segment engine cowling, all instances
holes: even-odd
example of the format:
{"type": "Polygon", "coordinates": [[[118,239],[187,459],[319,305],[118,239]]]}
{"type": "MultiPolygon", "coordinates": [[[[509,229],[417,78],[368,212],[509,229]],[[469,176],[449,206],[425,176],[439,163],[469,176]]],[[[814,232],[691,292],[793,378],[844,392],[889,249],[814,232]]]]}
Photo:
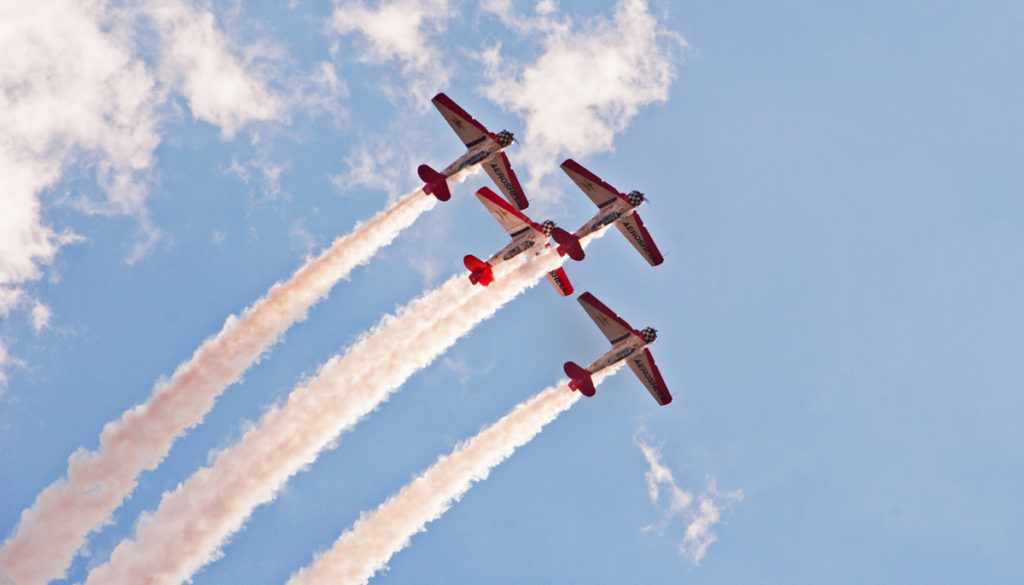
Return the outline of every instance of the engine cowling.
{"type": "Polygon", "coordinates": [[[634,208],[640,206],[645,200],[645,196],[640,192],[635,190],[626,195],[629,202],[634,208]]]}
{"type": "Polygon", "coordinates": [[[502,147],[507,147],[513,143],[514,139],[514,135],[511,131],[503,130],[498,132],[496,136],[499,143],[502,147]]]}
{"type": "Polygon", "coordinates": [[[545,220],[541,225],[541,229],[545,236],[551,236],[552,231],[556,225],[553,221],[549,220],[545,220]]]}
{"type": "Polygon", "coordinates": [[[654,342],[657,338],[657,332],[654,328],[650,327],[645,327],[641,332],[641,336],[646,343],[650,343],[654,342]]]}

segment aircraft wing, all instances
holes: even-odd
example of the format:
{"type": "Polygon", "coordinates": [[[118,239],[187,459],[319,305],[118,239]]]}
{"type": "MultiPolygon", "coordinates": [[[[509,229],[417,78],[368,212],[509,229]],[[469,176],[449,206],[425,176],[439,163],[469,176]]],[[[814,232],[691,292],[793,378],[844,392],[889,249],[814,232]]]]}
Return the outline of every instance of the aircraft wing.
{"type": "Polygon", "coordinates": [[[524,194],[521,186],[510,164],[507,156],[503,151],[485,161],[482,165],[485,171],[513,205],[518,209],[526,209],[529,204],[524,194]]]}
{"type": "Polygon", "coordinates": [[[466,112],[444,93],[439,93],[432,99],[433,103],[448,122],[459,137],[468,148],[474,146],[491,136],[485,127],[466,112]]]}
{"type": "Polygon", "coordinates": [[[662,263],[664,259],[644,225],[639,215],[635,212],[625,216],[615,224],[618,229],[637,250],[652,266],[656,266],[662,263]]]}
{"type": "Polygon", "coordinates": [[[483,204],[510,236],[515,237],[527,230],[537,228],[532,221],[488,188],[484,186],[475,193],[483,204]]]}
{"type": "Polygon", "coordinates": [[[585,292],[578,298],[579,302],[601,330],[609,341],[614,344],[631,334],[633,330],[624,320],[612,311],[589,292],[585,292]]]}
{"type": "Polygon", "coordinates": [[[661,405],[666,405],[672,401],[672,397],[668,390],[648,348],[644,348],[643,352],[638,352],[629,357],[628,362],[629,366],[649,391],[656,401],[661,405]]]}
{"type": "Polygon", "coordinates": [[[572,159],[568,159],[560,165],[563,170],[598,207],[602,208],[622,197],[617,190],[572,159]]]}

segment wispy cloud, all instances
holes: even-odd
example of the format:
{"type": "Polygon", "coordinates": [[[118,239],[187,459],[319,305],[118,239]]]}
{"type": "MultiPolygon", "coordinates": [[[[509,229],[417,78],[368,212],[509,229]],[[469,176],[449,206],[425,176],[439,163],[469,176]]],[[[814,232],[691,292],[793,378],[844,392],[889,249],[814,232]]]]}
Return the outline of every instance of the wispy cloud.
{"type": "MultiPolygon", "coordinates": [[[[182,0],[146,2],[138,5],[112,6],[105,2],[76,2],[72,0],[41,0],[37,2],[5,2],[0,9],[0,51],[6,58],[0,73],[0,190],[5,200],[0,225],[0,310],[11,312],[17,292],[42,277],[62,247],[83,240],[71,230],[47,222],[47,193],[59,184],[69,167],[84,167],[92,173],[99,188],[78,191],[65,201],[84,214],[133,215],[138,221],[137,237],[127,262],[139,261],[160,237],[160,230],[149,219],[146,203],[167,100],[177,92],[184,96],[194,116],[219,127],[224,137],[231,137],[247,123],[285,118],[286,103],[268,89],[259,69],[237,55],[248,52],[232,44],[211,13],[182,0]],[[143,45],[156,48],[156,74],[142,57],[143,45]],[[157,43],[149,38],[155,27],[157,43]]],[[[322,68],[312,77],[310,90],[291,96],[293,107],[326,108],[328,104],[309,100],[329,90],[340,91],[341,83],[322,68]]],[[[25,316],[37,324],[40,312],[25,316]]]]}
{"type": "Polygon", "coordinates": [[[195,117],[219,127],[226,138],[232,137],[241,127],[250,122],[277,119],[283,115],[285,105],[281,98],[270,91],[258,72],[239,59],[228,38],[217,24],[214,14],[179,0],[160,0],[147,3],[144,10],[152,19],[162,40],[160,74],[167,84],[177,89],[187,100],[191,111],[195,117]]]}
{"type": "Polygon", "coordinates": [[[392,133],[387,136],[380,135],[363,140],[353,147],[342,161],[348,166],[348,171],[331,176],[332,183],[340,193],[347,194],[368,189],[384,191],[388,193],[400,192],[401,185],[408,182],[408,178],[402,178],[402,171],[408,168],[407,177],[415,177],[411,161],[413,156],[411,152],[401,152],[396,146],[392,133]]]}
{"type": "Polygon", "coordinates": [[[13,357],[9,353],[2,339],[0,339],[0,395],[3,395],[3,383],[6,382],[6,373],[5,373],[10,366],[24,366],[24,362],[13,357]]]}
{"type": "Polygon", "coordinates": [[[680,35],[665,28],[649,10],[645,0],[619,0],[610,18],[602,15],[579,24],[559,13],[552,2],[539,2],[533,14],[516,14],[509,3],[492,1],[484,5],[484,10],[494,13],[511,29],[541,45],[540,54],[531,62],[521,62],[503,55],[500,46],[484,52],[482,59],[488,83],[480,88],[489,99],[521,116],[525,123],[519,160],[525,160],[531,178],[527,188],[532,191],[539,188],[539,179],[557,168],[557,164],[563,156],[585,157],[590,154],[612,150],[614,136],[625,129],[642,106],[666,100],[680,60],[679,53],[685,42],[680,35]]]}
{"type": "Polygon", "coordinates": [[[281,181],[282,175],[289,167],[289,163],[272,160],[271,155],[266,149],[259,149],[256,155],[247,161],[241,162],[236,158],[232,158],[230,163],[225,172],[236,176],[249,187],[257,189],[260,194],[259,201],[277,199],[281,194],[281,181]]]}
{"type": "Polygon", "coordinates": [[[426,109],[433,94],[448,83],[450,72],[443,53],[437,49],[434,41],[444,30],[452,11],[449,0],[384,0],[371,9],[361,0],[337,0],[331,22],[332,29],[339,35],[358,33],[369,42],[362,45],[361,60],[371,64],[398,63],[405,82],[403,91],[397,92],[386,84],[381,88],[397,95],[412,93],[416,107],[426,109]]]}
{"type": "Polygon", "coordinates": [[[31,311],[31,319],[32,325],[35,331],[40,331],[48,326],[52,315],[52,311],[50,307],[38,301],[36,301],[31,311]]]}
{"type": "Polygon", "coordinates": [[[333,64],[325,61],[317,63],[315,67],[307,74],[299,76],[293,83],[295,90],[287,97],[291,109],[303,111],[313,118],[325,114],[331,117],[336,128],[341,128],[344,121],[348,119],[349,113],[343,104],[345,99],[349,97],[349,91],[347,83],[339,77],[333,64]]]}
{"type": "Polygon", "coordinates": [[[644,438],[645,432],[642,428],[634,438],[634,442],[641,450],[650,467],[645,474],[650,500],[658,508],[659,520],[654,524],[646,526],[644,530],[664,534],[675,519],[680,518],[687,525],[678,547],[679,554],[696,565],[702,560],[711,544],[717,540],[714,528],[720,522],[722,513],[744,497],[741,490],[724,493],[719,491],[714,480],[709,480],[704,492],[698,496],[679,487],[670,469],[662,463],[661,449],[644,438]]]}
{"type": "Polygon", "coordinates": [[[0,297],[1,310],[10,312],[15,295],[9,292],[23,290],[26,283],[40,279],[62,247],[82,239],[70,230],[52,226],[46,219],[43,193],[57,184],[69,166],[82,165],[92,170],[101,190],[96,200],[79,196],[75,204],[89,212],[145,216],[146,172],[152,165],[154,150],[159,142],[157,108],[163,95],[143,62],[135,57],[130,33],[131,17],[120,12],[106,14],[103,3],[84,3],[67,0],[43,0],[39,2],[5,2],[0,10],[0,53],[6,57],[0,71],[0,192],[3,196],[3,211],[0,215],[0,287],[6,291],[0,297]]]}

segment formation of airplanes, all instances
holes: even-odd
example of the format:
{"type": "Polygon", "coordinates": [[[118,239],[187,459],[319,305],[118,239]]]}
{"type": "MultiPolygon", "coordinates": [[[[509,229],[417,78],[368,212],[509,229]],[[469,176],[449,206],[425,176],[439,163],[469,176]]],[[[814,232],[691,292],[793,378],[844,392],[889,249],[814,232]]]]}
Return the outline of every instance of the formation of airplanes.
{"type": "MultiPolygon", "coordinates": [[[[464,257],[470,283],[487,286],[494,282],[494,267],[522,254],[537,255],[552,245],[548,240],[553,240],[558,254],[581,262],[585,257],[582,240],[614,225],[652,267],[662,264],[664,259],[636,211],[646,200],[640,191],[621,192],[572,159],[562,162],[561,168],[598,208],[598,213],[572,234],[547,220],[537,224],[522,212],[529,204],[504,150],[514,142],[514,135],[506,130],[492,133],[442,92],[432,102],[466,146],[467,152],[440,172],[425,164],[419,166],[418,175],[425,183],[422,189],[426,195],[446,202],[452,195],[447,181],[457,174],[480,164],[504,196],[504,200],[486,186],[478,190],[475,195],[513,240],[485,261],[471,254],[464,257]]],[[[578,301],[612,345],[611,349],[585,368],[570,360],[564,364],[564,372],[570,379],[569,388],[589,397],[595,394],[593,375],[624,360],[660,405],[670,404],[672,398],[647,346],[658,338],[656,330],[650,327],[637,331],[588,291],[578,296],[578,301]]],[[[562,267],[548,273],[546,277],[560,295],[569,296],[575,291],[562,267]]]]}

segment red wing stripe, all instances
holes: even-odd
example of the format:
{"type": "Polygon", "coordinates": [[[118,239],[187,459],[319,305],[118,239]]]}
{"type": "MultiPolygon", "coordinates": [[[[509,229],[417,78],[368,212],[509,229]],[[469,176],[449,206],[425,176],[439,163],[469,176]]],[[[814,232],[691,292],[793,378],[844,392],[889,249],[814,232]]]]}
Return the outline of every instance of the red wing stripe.
{"type": "Polygon", "coordinates": [[[644,348],[644,352],[649,364],[658,387],[662,404],[667,404],[672,401],[671,395],[659,370],[649,349],[650,348],[644,348]]]}
{"type": "Polygon", "coordinates": [[[516,217],[531,227],[537,229],[536,224],[521,212],[513,207],[508,201],[500,197],[487,187],[482,187],[477,192],[478,196],[486,199],[493,204],[501,208],[510,214],[516,217]]]}
{"type": "Polygon", "coordinates": [[[637,230],[643,238],[647,251],[650,256],[651,264],[656,266],[664,262],[664,259],[649,232],[644,225],[638,213],[634,212],[633,215],[637,230]]]}
{"type": "Polygon", "coordinates": [[[439,93],[431,100],[459,136],[463,143],[470,147],[474,144],[478,144],[482,140],[491,136],[484,126],[443,93],[439,93]],[[463,124],[467,124],[483,135],[480,136],[466,128],[463,124]],[[452,120],[453,115],[458,120],[452,120]]]}
{"type": "MultiPolygon", "coordinates": [[[[566,171],[571,171],[581,176],[590,182],[594,183],[615,194],[620,198],[629,201],[626,196],[615,188],[572,159],[566,159],[560,166],[566,171]]],[[[611,200],[603,205],[605,205],[615,200],[611,200]]]]}
{"type": "Polygon", "coordinates": [[[589,292],[585,292],[578,298],[579,302],[588,304],[596,309],[612,320],[616,322],[630,331],[633,330],[631,326],[589,292]]]}

